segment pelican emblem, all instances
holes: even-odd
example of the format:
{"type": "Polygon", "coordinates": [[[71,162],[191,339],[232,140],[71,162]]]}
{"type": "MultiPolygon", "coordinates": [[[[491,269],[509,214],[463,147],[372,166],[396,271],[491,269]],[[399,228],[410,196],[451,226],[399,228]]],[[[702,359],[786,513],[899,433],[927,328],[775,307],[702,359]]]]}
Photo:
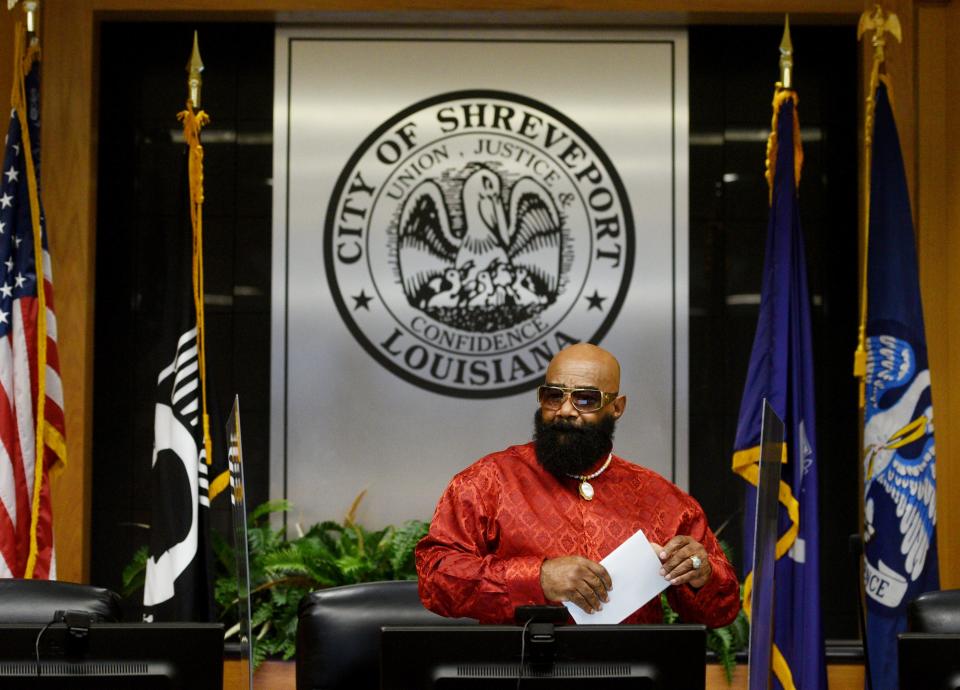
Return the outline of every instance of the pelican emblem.
{"type": "Polygon", "coordinates": [[[878,497],[874,487],[880,487],[894,504],[901,537],[900,553],[903,557],[903,567],[911,581],[916,581],[923,571],[934,534],[936,518],[935,459],[929,368],[917,371],[916,354],[909,343],[893,336],[885,335],[868,338],[867,391],[868,395],[864,436],[864,472],[865,528],[868,541],[882,527],[876,509],[878,497]],[[891,404],[887,401],[892,397],[896,400],[891,404]]]}
{"type": "Polygon", "coordinates": [[[459,186],[456,180],[430,178],[418,183],[402,205],[397,228],[397,264],[408,303],[440,321],[469,330],[484,331],[506,327],[529,317],[557,299],[562,255],[562,218],[550,193],[539,182],[527,176],[516,180],[505,197],[502,179],[490,166],[471,164],[459,186]],[[447,202],[452,195],[457,203],[447,202]]]}

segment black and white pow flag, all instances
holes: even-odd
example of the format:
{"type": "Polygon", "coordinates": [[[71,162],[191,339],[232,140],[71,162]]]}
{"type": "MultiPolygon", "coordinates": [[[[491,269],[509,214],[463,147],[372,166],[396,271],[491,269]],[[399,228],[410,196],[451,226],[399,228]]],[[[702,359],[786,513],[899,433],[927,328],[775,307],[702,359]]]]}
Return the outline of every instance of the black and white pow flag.
{"type": "Polygon", "coordinates": [[[144,595],[144,620],[206,620],[210,614],[204,547],[206,532],[209,484],[202,429],[201,392],[196,327],[179,337],[175,359],[159,373],[154,423],[154,448],[152,462],[152,525],[144,595]]]}

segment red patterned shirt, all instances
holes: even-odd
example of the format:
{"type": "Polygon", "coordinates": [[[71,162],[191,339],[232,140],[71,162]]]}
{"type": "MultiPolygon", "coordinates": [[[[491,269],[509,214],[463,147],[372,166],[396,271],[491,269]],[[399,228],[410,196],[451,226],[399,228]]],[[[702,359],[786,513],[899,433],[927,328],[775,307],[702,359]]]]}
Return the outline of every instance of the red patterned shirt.
{"type": "MultiPolygon", "coordinates": [[[[428,534],[417,546],[416,557],[420,596],[426,607],[444,616],[477,618],[482,623],[513,623],[515,606],[546,603],[540,583],[540,570],[543,560],[577,554],[598,562],[640,528],[649,541],[662,545],[679,534],[691,536],[707,549],[713,573],[708,583],[698,590],[686,585],[668,587],[667,598],[683,620],[718,627],[731,623],[740,608],[738,579],[708,526],[704,512],[695,500],[657,473],[614,456],[609,468],[591,482],[597,495],[589,502],[578,496],[578,479],[557,478],[538,464],[532,443],[488,455],[454,477],[439,502],[428,534]]],[[[627,618],[624,623],[660,623],[664,617],[658,596],[627,618]]]]}

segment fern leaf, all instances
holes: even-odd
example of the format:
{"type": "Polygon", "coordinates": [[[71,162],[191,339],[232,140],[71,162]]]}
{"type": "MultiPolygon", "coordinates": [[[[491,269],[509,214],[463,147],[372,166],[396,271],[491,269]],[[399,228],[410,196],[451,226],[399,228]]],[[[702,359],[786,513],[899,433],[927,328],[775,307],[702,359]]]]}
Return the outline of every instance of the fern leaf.
{"type": "Polygon", "coordinates": [[[293,505],[291,502],[285,499],[280,499],[265,502],[257,506],[248,516],[248,524],[256,524],[263,517],[275,512],[286,512],[292,509],[293,505]]]}
{"type": "Polygon", "coordinates": [[[733,635],[727,627],[708,630],[707,641],[707,647],[716,653],[724,669],[728,684],[732,683],[733,673],[736,663],[734,652],[732,647],[733,635]]]}
{"type": "Polygon", "coordinates": [[[671,607],[665,593],[661,593],[660,597],[663,613],[664,623],[669,624],[677,623],[679,619],[679,615],[671,607]]]}
{"type": "Polygon", "coordinates": [[[429,523],[415,520],[410,520],[394,533],[390,541],[389,554],[389,561],[392,572],[392,576],[396,579],[416,579],[414,559],[414,552],[416,545],[427,533],[429,529],[429,523]]]}
{"type": "Polygon", "coordinates": [[[366,560],[357,555],[349,554],[336,559],[336,564],[345,579],[351,583],[363,581],[363,575],[367,569],[367,564],[366,560]]]}
{"type": "Polygon", "coordinates": [[[296,645],[294,641],[295,638],[288,638],[282,642],[278,651],[282,654],[282,659],[287,660],[293,658],[296,652],[296,645]]]}
{"type": "Polygon", "coordinates": [[[128,597],[144,586],[145,581],[146,567],[149,551],[148,546],[144,545],[135,552],[129,564],[123,569],[121,578],[122,582],[122,596],[128,597]]]}
{"type": "Polygon", "coordinates": [[[286,547],[272,553],[267,554],[263,556],[262,561],[264,571],[269,575],[274,576],[278,574],[305,574],[309,571],[304,561],[302,552],[295,544],[288,544],[286,547]]]}
{"type": "Polygon", "coordinates": [[[749,643],[749,623],[744,612],[741,610],[735,620],[729,627],[733,637],[732,645],[735,651],[746,649],[749,643]]]}
{"type": "Polygon", "coordinates": [[[261,641],[257,641],[256,639],[251,639],[251,660],[254,670],[258,669],[266,658],[268,653],[267,645],[261,641]]]}
{"type": "Polygon", "coordinates": [[[251,613],[251,628],[254,629],[267,623],[271,620],[274,612],[273,607],[267,604],[256,607],[251,613]]]}

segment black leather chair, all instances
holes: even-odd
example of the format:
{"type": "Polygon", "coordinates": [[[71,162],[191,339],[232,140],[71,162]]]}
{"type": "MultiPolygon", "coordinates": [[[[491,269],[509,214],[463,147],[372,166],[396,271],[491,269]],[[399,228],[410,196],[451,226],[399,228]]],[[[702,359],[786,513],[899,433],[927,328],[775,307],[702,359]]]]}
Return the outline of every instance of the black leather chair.
{"type": "Polygon", "coordinates": [[[380,690],[380,630],[384,626],[435,625],[475,623],[472,619],[452,619],[439,616],[424,608],[419,598],[416,581],[386,581],[343,586],[313,592],[302,599],[299,605],[296,664],[296,690],[380,690]]]}
{"type": "Polygon", "coordinates": [[[928,690],[934,688],[960,688],[960,590],[926,592],[909,603],[907,611],[907,632],[898,635],[899,687],[903,690],[928,690]]]}
{"type": "Polygon", "coordinates": [[[922,633],[960,633],[960,589],[927,592],[921,595],[911,602],[908,607],[908,631],[922,633]]]}
{"type": "Polygon", "coordinates": [[[82,611],[93,615],[95,621],[117,622],[121,617],[120,596],[110,590],[89,585],[55,581],[27,579],[0,579],[0,623],[36,623],[45,624],[52,621],[57,611],[82,611]]]}

